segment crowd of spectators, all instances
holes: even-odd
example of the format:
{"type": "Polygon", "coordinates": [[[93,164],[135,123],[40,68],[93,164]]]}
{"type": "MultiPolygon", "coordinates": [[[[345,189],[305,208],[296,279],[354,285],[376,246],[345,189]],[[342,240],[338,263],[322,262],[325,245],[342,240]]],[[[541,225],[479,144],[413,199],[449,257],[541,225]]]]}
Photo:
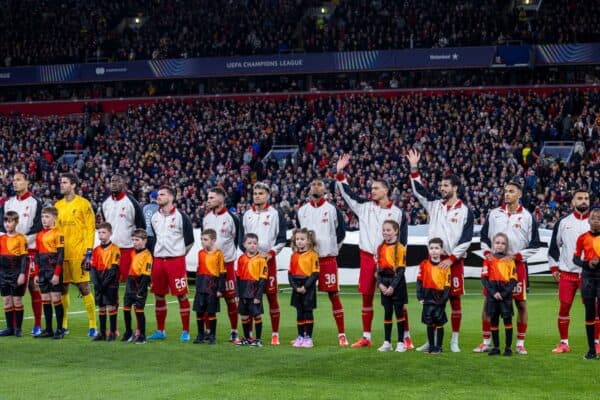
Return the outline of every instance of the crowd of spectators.
{"type": "Polygon", "coordinates": [[[0,65],[9,66],[101,61],[113,61],[284,53],[297,50],[313,52],[490,45],[521,41],[527,43],[564,43],[600,41],[599,24],[600,0],[581,2],[570,0],[544,1],[539,12],[528,13],[507,0],[402,0],[335,0],[332,14],[309,11],[326,3],[316,0],[126,0],[108,1],[90,0],[83,2],[72,0],[5,0],[0,15],[0,65]]]}
{"type": "MultiPolygon", "coordinates": [[[[107,194],[110,174],[119,171],[130,177],[130,189],[143,204],[149,193],[163,183],[176,187],[179,206],[198,224],[203,213],[208,187],[223,186],[229,195],[229,206],[241,214],[250,206],[251,185],[258,180],[268,182],[272,186],[273,202],[290,217],[306,199],[310,180],[318,176],[332,180],[337,156],[343,152],[352,152],[352,161],[348,172],[352,185],[361,196],[368,197],[369,182],[378,176],[387,179],[393,187],[392,198],[404,209],[411,224],[425,223],[427,216],[411,194],[405,152],[411,145],[422,151],[422,176],[432,186],[447,172],[459,173],[465,185],[463,197],[474,211],[477,223],[481,223],[489,210],[501,201],[501,188],[507,180],[520,179],[525,187],[524,204],[531,210],[542,227],[550,228],[569,208],[569,193],[573,188],[585,187],[600,194],[600,93],[596,91],[581,92],[573,90],[544,95],[532,92],[501,95],[493,93],[389,97],[368,95],[314,99],[293,96],[281,102],[267,99],[237,102],[231,100],[182,102],[169,101],[132,107],[123,115],[87,115],[61,118],[0,117],[0,165],[4,189],[2,200],[11,194],[10,177],[14,170],[28,170],[34,183],[33,190],[48,203],[60,197],[57,184],[59,172],[73,169],[82,179],[81,191],[97,208],[107,194]],[[540,144],[547,139],[577,141],[570,163],[541,155],[540,144]],[[291,144],[299,146],[298,155],[278,160],[265,157],[272,144],[291,144]],[[61,157],[67,148],[82,151],[70,164],[61,157]]],[[[344,209],[351,227],[357,227],[357,221],[334,192],[334,200],[344,209]]]]}

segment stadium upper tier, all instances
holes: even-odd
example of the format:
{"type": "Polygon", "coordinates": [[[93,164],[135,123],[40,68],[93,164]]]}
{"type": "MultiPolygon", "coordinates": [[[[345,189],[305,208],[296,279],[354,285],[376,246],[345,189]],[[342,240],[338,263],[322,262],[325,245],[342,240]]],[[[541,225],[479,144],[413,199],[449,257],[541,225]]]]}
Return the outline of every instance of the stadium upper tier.
{"type": "Polygon", "coordinates": [[[341,0],[327,3],[314,0],[247,0],[243,1],[215,0],[100,1],[4,0],[0,17],[0,66],[38,65],[83,62],[137,60],[287,53],[292,51],[311,52],[471,46],[501,44],[513,41],[528,43],[549,43],[600,42],[600,0],[578,2],[566,0],[544,1],[540,10],[532,13],[511,6],[513,2],[502,0],[487,1],[479,0],[460,1],[416,0],[341,0]]]}
{"type": "MultiPolygon", "coordinates": [[[[476,223],[481,223],[489,210],[501,202],[501,188],[507,180],[520,179],[525,189],[523,202],[543,227],[550,227],[569,210],[569,192],[576,188],[586,187],[593,193],[600,193],[600,93],[596,90],[567,89],[552,93],[539,91],[459,93],[386,97],[362,95],[313,98],[301,97],[250,99],[246,101],[200,99],[184,102],[169,100],[131,106],[121,114],[87,114],[64,117],[0,117],[0,174],[6,189],[1,198],[9,196],[12,171],[23,170],[31,173],[34,192],[49,203],[59,198],[58,177],[61,171],[74,170],[82,179],[81,193],[98,206],[107,194],[111,173],[118,171],[130,177],[130,189],[143,203],[160,184],[172,184],[177,190],[178,206],[199,223],[209,188],[220,184],[228,192],[230,205],[241,213],[250,206],[251,185],[257,180],[268,181],[272,188],[273,203],[284,211],[292,222],[295,209],[306,200],[309,183],[316,176],[332,179],[336,161],[340,152],[352,152],[352,160],[347,172],[357,193],[366,198],[371,180],[378,177],[386,178],[393,187],[392,198],[404,209],[411,224],[423,223],[427,216],[411,194],[405,151],[412,146],[422,150],[421,173],[427,184],[435,186],[445,172],[460,174],[465,186],[462,196],[475,213],[476,223]],[[577,142],[569,163],[541,155],[540,145],[543,140],[571,140],[577,142]],[[264,157],[274,144],[299,146],[296,157],[277,160],[264,157]],[[77,150],[74,156],[65,157],[65,150],[77,150]]],[[[350,212],[345,213],[351,227],[358,223],[350,212]]],[[[334,193],[334,200],[347,212],[340,198],[334,193]]]]}

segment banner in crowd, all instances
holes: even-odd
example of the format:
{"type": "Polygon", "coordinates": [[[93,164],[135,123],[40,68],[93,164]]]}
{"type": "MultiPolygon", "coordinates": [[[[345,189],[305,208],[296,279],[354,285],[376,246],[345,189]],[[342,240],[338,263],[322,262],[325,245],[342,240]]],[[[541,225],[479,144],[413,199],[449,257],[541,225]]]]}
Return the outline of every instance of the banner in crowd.
{"type": "Polygon", "coordinates": [[[25,67],[0,68],[0,85],[43,84],[156,79],[201,78],[253,75],[302,74],[382,70],[397,70],[470,68],[489,67],[495,54],[495,46],[481,47],[427,49],[408,49],[402,50],[317,53],[275,55],[155,60],[107,63],[71,64],[25,67]]]}

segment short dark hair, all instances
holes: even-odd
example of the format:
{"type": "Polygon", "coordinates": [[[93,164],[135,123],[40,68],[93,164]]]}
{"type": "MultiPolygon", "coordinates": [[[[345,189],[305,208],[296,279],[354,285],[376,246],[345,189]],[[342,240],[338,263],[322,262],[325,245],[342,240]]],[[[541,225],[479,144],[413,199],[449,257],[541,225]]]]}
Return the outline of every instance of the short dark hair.
{"type": "Polygon", "coordinates": [[[201,236],[207,236],[212,240],[216,240],[217,238],[217,234],[215,230],[213,229],[207,228],[209,229],[206,229],[201,232],[201,236]]]}
{"type": "Polygon", "coordinates": [[[267,184],[263,182],[256,182],[253,187],[253,190],[263,190],[270,194],[271,190],[268,184],[267,184]]]}
{"type": "Polygon", "coordinates": [[[572,196],[573,197],[578,193],[587,193],[589,196],[590,192],[588,189],[584,188],[578,188],[574,190],[573,189],[572,196]]]}
{"type": "Polygon", "coordinates": [[[76,185],[74,186],[79,186],[80,182],[78,177],[76,174],[69,172],[59,175],[62,180],[63,178],[69,180],[70,183],[76,185]]]}
{"type": "Polygon", "coordinates": [[[443,249],[443,241],[442,239],[438,237],[433,237],[435,238],[431,238],[428,242],[428,246],[433,244],[437,244],[441,246],[443,249]]]}
{"type": "Polygon", "coordinates": [[[108,222],[104,222],[99,224],[98,223],[97,230],[104,229],[109,230],[107,231],[112,232],[112,225],[108,222]]]}
{"type": "Polygon", "coordinates": [[[7,211],[4,215],[4,221],[19,221],[19,214],[15,211],[7,211]]]}
{"type": "Polygon", "coordinates": [[[59,216],[58,215],[58,211],[56,207],[52,206],[46,206],[41,210],[41,214],[49,214],[54,216],[55,217],[59,216]]]}
{"type": "Polygon", "coordinates": [[[225,191],[222,187],[217,186],[217,187],[210,188],[208,191],[214,193],[218,194],[224,197],[228,196],[227,195],[225,191]]]}
{"type": "Polygon", "coordinates": [[[258,236],[256,234],[252,233],[246,233],[243,238],[242,244],[243,243],[248,239],[253,239],[258,241],[258,236]]]}
{"type": "Polygon", "coordinates": [[[446,180],[450,182],[451,186],[457,187],[458,191],[460,191],[462,186],[462,182],[458,175],[454,174],[448,174],[444,176],[443,175],[442,180],[446,180]]]}
{"type": "Polygon", "coordinates": [[[509,181],[505,184],[505,188],[507,186],[511,186],[515,187],[521,192],[523,192],[522,186],[519,182],[512,180],[510,181],[509,181]]]}
{"type": "Polygon", "coordinates": [[[159,191],[162,190],[163,190],[167,191],[170,195],[175,197],[175,191],[172,186],[167,185],[163,185],[159,187],[159,191]]]}

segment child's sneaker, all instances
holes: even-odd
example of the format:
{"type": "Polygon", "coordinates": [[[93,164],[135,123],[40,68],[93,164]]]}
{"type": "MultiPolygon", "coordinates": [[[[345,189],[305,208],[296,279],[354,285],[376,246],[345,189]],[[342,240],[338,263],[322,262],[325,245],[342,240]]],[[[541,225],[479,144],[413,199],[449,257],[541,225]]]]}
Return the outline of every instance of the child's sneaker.
{"type": "Polygon", "coordinates": [[[457,341],[451,341],[450,346],[450,348],[451,352],[458,353],[461,351],[460,349],[457,341]]]}
{"type": "Polygon", "coordinates": [[[135,341],[135,344],[145,344],[147,343],[146,338],[144,335],[138,335],[135,341]]]}
{"type": "Polygon", "coordinates": [[[125,332],[121,339],[122,342],[126,342],[130,341],[130,340],[133,336],[133,332],[131,331],[125,331],[125,332]]]}
{"type": "Polygon", "coordinates": [[[511,348],[510,347],[506,347],[503,354],[505,356],[512,356],[513,352],[511,348]]]}
{"type": "Polygon", "coordinates": [[[442,351],[440,346],[434,346],[429,348],[427,355],[428,354],[433,355],[440,355],[442,351]]]}
{"type": "Polygon", "coordinates": [[[583,358],[586,360],[592,360],[597,358],[597,354],[596,353],[592,351],[588,351],[584,356],[583,358]]]}
{"type": "Polygon", "coordinates": [[[299,335],[293,343],[292,346],[297,348],[302,347],[304,339],[304,337],[300,336],[299,335]]]}
{"type": "Polygon", "coordinates": [[[193,342],[193,344],[202,344],[204,342],[205,338],[204,333],[202,332],[197,335],[193,342]]]}
{"type": "Polygon", "coordinates": [[[262,348],[263,346],[263,344],[261,339],[256,339],[249,343],[249,346],[254,347],[262,348]]]}
{"type": "Polygon", "coordinates": [[[210,345],[215,345],[216,343],[216,339],[214,335],[209,335],[207,339],[206,338],[206,342],[210,345]]]}
{"type": "Polygon", "coordinates": [[[310,348],[314,347],[314,344],[312,338],[308,337],[304,338],[304,339],[301,347],[306,348],[310,348]]]}
{"type": "Polygon", "coordinates": [[[400,353],[408,351],[407,350],[407,348],[404,342],[398,342],[395,350],[396,352],[400,352],[400,353]]]}
{"type": "Polygon", "coordinates": [[[384,341],[382,345],[376,350],[379,352],[387,352],[392,351],[392,346],[390,342],[386,341],[384,341]]]}
{"type": "Polygon", "coordinates": [[[488,353],[489,356],[497,356],[501,354],[500,349],[496,347],[495,347],[491,349],[490,350],[488,353]]]}

